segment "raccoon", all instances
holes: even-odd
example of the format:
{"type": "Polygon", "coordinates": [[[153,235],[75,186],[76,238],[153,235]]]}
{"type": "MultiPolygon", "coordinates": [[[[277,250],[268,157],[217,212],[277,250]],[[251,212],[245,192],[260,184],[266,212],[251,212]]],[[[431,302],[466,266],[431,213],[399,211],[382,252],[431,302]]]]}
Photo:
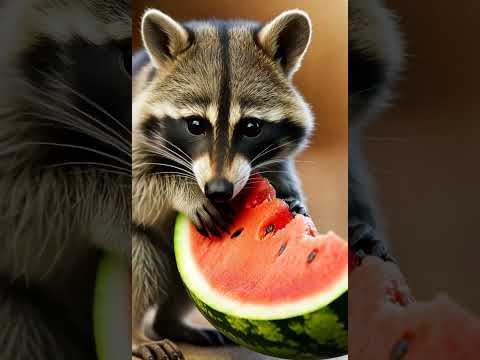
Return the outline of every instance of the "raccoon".
{"type": "Polygon", "coordinates": [[[186,214],[202,234],[214,236],[228,231],[233,214],[226,203],[252,182],[252,174],[261,174],[271,182],[280,198],[285,199],[293,212],[306,214],[302,191],[294,169],[293,158],[306,145],[315,123],[309,107],[292,83],[292,77],[299,67],[310,42],[312,24],[307,14],[299,10],[287,11],[265,24],[248,21],[231,21],[211,20],[180,23],[158,10],[150,9],[143,16],[141,29],[144,49],[133,57],[133,101],[132,105],[133,137],[133,179],[132,310],[133,353],[144,358],[168,356],[181,357],[181,353],[171,341],[152,342],[148,339],[166,339],[202,345],[222,343],[216,332],[190,328],[180,320],[191,306],[182,287],[174,262],[172,243],[173,222],[178,211],[186,214]],[[147,327],[144,322],[146,310],[156,306],[156,318],[153,326],[147,327]]]}
{"type": "Polygon", "coordinates": [[[385,259],[394,260],[388,253],[385,242],[377,240],[383,237],[379,224],[379,212],[375,209],[374,193],[372,189],[370,178],[361,155],[361,142],[364,129],[388,106],[393,95],[393,88],[404,68],[404,41],[397,24],[397,20],[390,10],[385,7],[383,1],[377,0],[349,0],[348,42],[349,66],[349,199],[348,209],[349,235],[350,246],[362,253],[372,253],[385,259]]]}
{"type": "MultiPolygon", "coordinates": [[[[130,261],[131,191],[131,36],[130,2],[126,1],[66,0],[61,1],[39,0],[24,1],[7,0],[0,2],[1,21],[0,88],[0,188],[2,195],[0,210],[1,233],[0,238],[0,359],[18,360],[29,359],[96,359],[92,319],[92,304],[99,250],[107,250],[115,253],[126,261],[130,261]]],[[[120,352],[130,354],[127,344],[120,352]]]]}

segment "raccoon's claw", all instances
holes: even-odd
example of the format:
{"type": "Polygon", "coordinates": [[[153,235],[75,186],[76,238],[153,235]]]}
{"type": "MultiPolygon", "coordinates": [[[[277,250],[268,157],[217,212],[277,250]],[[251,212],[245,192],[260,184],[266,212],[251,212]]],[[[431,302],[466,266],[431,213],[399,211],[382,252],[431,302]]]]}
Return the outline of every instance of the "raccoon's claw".
{"type": "Polygon", "coordinates": [[[197,229],[202,235],[207,236],[211,235],[219,237],[223,233],[229,233],[229,226],[233,220],[230,215],[222,213],[210,203],[205,205],[204,205],[199,209],[196,212],[192,220],[197,229]]]}
{"type": "Polygon", "coordinates": [[[294,214],[298,214],[309,217],[309,215],[306,209],[302,203],[302,202],[295,198],[286,198],[288,199],[283,199],[287,204],[289,207],[290,211],[294,214]]]}
{"type": "Polygon", "coordinates": [[[139,346],[136,350],[132,351],[132,355],[139,358],[143,360],[184,360],[184,356],[177,346],[172,342],[165,339],[160,341],[143,344],[139,346]]]}
{"type": "Polygon", "coordinates": [[[357,223],[355,224],[349,225],[349,246],[357,255],[361,259],[367,255],[372,255],[380,258],[385,261],[397,262],[396,261],[387,249],[383,241],[375,239],[375,229],[371,225],[364,223],[357,223]]]}

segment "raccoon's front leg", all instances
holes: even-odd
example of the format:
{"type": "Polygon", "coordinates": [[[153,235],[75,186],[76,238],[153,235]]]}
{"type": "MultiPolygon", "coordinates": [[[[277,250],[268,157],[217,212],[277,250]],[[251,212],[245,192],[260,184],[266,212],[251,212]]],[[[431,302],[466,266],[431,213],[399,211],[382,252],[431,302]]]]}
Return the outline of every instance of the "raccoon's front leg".
{"type": "Polygon", "coordinates": [[[77,360],[90,359],[96,359],[95,351],[90,338],[74,326],[74,321],[69,322],[65,316],[66,311],[56,304],[50,301],[37,290],[21,285],[14,285],[10,279],[0,274],[0,360],[28,360],[35,359],[40,360],[63,359],[77,360]]]}
{"type": "Polygon", "coordinates": [[[161,241],[154,241],[143,231],[135,229],[132,241],[132,355],[140,358],[144,360],[179,360],[183,359],[183,355],[176,345],[167,339],[161,339],[157,341],[152,341],[152,338],[148,336],[143,328],[143,322],[147,311],[155,306],[162,308],[168,300],[171,279],[175,277],[175,267],[168,249],[160,249],[163,244],[161,241]]]}
{"type": "Polygon", "coordinates": [[[291,212],[297,214],[308,216],[308,211],[304,203],[300,183],[295,171],[293,163],[293,159],[284,160],[286,161],[269,166],[267,171],[263,174],[270,182],[275,189],[277,194],[277,197],[285,201],[289,206],[291,212]]]}

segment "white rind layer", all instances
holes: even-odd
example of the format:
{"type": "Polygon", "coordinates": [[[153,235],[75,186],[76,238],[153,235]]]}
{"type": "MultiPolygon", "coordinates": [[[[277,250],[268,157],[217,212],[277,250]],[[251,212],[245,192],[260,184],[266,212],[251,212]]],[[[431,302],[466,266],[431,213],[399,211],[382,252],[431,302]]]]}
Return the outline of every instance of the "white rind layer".
{"type": "Polygon", "coordinates": [[[307,314],[319,310],[332,302],[345,292],[348,288],[348,264],[346,267],[344,275],[329,291],[297,301],[280,304],[270,305],[243,302],[230,298],[214,289],[207,281],[198,267],[194,257],[191,251],[190,241],[190,231],[191,227],[187,218],[183,215],[179,215],[175,227],[175,254],[178,268],[182,279],[186,286],[193,294],[207,305],[220,312],[239,318],[255,320],[275,320],[286,319],[307,314]]]}

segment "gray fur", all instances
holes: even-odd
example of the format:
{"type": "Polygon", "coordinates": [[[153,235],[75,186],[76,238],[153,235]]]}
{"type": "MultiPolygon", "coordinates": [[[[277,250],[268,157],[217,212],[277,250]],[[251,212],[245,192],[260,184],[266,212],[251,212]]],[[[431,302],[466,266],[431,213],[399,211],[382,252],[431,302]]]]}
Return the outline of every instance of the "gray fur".
{"type": "Polygon", "coordinates": [[[39,0],[19,1],[2,1],[0,32],[2,51],[0,55],[0,110],[0,190],[3,194],[0,209],[0,222],[2,226],[0,262],[0,358],[12,360],[35,359],[94,359],[92,313],[92,297],[99,249],[115,252],[126,261],[130,260],[131,171],[129,158],[124,155],[130,153],[129,139],[118,134],[118,122],[112,121],[110,136],[100,122],[113,116],[93,102],[83,108],[78,102],[80,98],[86,104],[90,95],[77,87],[78,81],[69,71],[84,59],[72,47],[76,42],[86,50],[130,37],[130,3],[123,1],[59,1],[39,0]],[[58,156],[68,157],[77,148],[65,138],[54,134],[67,128],[70,134],[81,134],[97,145],[109,143],[125,156],[116,163],[94,168],[85,162],[68,167],[55,161],[58,156]],[[36,66],[26,66],[33,56],[36,66]]]}

